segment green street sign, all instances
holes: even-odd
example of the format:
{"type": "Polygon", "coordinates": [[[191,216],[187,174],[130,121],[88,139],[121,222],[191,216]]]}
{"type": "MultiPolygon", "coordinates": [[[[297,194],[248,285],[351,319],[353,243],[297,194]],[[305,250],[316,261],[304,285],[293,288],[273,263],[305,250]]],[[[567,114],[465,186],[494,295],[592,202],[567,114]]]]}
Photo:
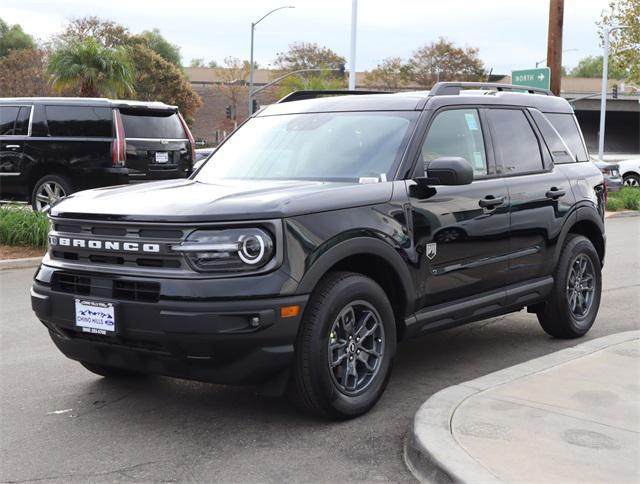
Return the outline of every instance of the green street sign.
{"type": "Polygon", "coordinates": [[[551,71],[549,67],[543,67],[545,68],[540,68],[512,71],[512,84],[546,89],[550,89],[550,83],[551,71]]]}

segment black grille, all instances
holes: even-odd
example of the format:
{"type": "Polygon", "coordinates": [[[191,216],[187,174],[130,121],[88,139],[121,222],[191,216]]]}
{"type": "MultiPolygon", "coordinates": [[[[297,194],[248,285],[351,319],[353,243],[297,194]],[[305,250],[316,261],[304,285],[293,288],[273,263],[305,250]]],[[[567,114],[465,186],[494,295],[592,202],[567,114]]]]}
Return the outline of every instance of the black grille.
{"type": "Polygon", "coordinates": [[[52,288],[56,291],[77,295],[87,296],[104,297],[122,300],[128,300],[144,302],[158,302],[160,293],[160,284],[155,282],[151,282],[121,279],[114,279],[69,273],[58,272],[54,274],[52,281],[52,288]]]}

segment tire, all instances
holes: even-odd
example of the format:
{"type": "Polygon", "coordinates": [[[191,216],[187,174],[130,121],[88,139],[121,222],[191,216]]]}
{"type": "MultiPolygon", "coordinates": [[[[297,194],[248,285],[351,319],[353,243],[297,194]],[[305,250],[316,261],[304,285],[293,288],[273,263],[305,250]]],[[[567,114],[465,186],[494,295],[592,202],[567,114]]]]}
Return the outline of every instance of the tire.
{"type": "Polygon", "coordinates": [[[91,372],[100,376],[107,378],[122,379],[126,378],[139,377],[145,375],[138,372],[112,367],[108,366],[98,365],[86,362],[80,362],[82,366],[91,372]]]}
{"type": "Polygon", "coordinates": [[[571,234],[564,245],[555,274],[555,283],[550,298],[545,302],[537,313],[538,320],[546,333],[557,338],[568,339],[582,337],[587,333],[595,321],[600,304],[602,283],[600,259],[591,241],[584,236],[571,234]],[[583,276],[579,275],[583,267],[585,272],[583,276]],[[588,291],[587,287],[593,287],[592,292],[588,291]]]}
{"type": "Polygon", "coordinates": [[[636,174],[632,173],[628,174],[623,177],[623,186],[627,187],[640,188],[640,176],[636,174]]]}
{"type": "Polygon", "coordinates": [[[36,182],[31,193],[31,203],[34,211],[48,211],[54,203],[72,193],[72,186],[71,182],[67,177],[60,175],[45,175],[36,182]]]}
{"type": "Polygon", "coordinates": [[[323,278],[311,295],[297,339],[295,359],[289,390],[290,398],[303,410],[328,419],[345,420],[364,414],[374,406],[384,391],[390,376],[393,357],[396,347],[396,331],[394,315],[388,297],[380,286],[370,278],[360,274],[348,272],[333,272],[323,278]],[[350,319],[353,339],[349,340],[345,326],[350,319]],[[346,370],[351,365],[356,371],[356,377],[350,369],[345,379],[346,370]],[[365,321],[364,329],[356,331],[361,321],[365,321]],[[341,363],[332,368],[330,358],[341,363]],[[330,340],[335,349],[329,350],[330,340]],[[365,365],[374,370],[370,372],[365,365]]]}

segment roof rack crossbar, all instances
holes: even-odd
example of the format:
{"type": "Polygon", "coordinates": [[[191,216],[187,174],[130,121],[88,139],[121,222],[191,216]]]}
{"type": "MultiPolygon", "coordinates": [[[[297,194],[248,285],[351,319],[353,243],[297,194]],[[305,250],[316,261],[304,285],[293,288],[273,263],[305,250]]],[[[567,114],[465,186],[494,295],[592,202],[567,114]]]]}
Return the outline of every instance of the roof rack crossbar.
{"type": "Polygon", "coordinates": [[[325,96],[356,95],[377,94],[391,94],[387,91],[359,90],[299,90],[290,93],[279,100],[277,103],[282,103],[309,99],[313,99],[325,96]]]}
{"type": "Polygon", "coordinates": [[[550,90],[534,87],[509,84],[482,82],[437,82],[430,91],[430,96],[455,95],[459,95],[462,90],[467,89],[483,89],[512,92],[515,91],[524,91],[531,94],[539,94],[552,95],[550,90]]]}

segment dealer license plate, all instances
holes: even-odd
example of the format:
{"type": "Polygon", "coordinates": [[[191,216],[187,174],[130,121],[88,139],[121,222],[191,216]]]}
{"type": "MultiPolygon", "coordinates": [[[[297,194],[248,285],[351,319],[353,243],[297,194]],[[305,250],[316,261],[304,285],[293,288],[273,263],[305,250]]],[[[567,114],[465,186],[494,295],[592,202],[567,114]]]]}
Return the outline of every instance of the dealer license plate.
{"type": "Polygon", "coordinates": [[[105,335],[116,332],[115,319],[115,312],[113,303],[93,301],[82,299],[75,299],[76,326],[80,327],[83,332],[105,335]]]}
{"type": "Polygon", "coordinates": [[[158,163],[167,163],[169,160],[169,153],[167,152],[156,152],[155,155],[155,162],[158,163]]]}

